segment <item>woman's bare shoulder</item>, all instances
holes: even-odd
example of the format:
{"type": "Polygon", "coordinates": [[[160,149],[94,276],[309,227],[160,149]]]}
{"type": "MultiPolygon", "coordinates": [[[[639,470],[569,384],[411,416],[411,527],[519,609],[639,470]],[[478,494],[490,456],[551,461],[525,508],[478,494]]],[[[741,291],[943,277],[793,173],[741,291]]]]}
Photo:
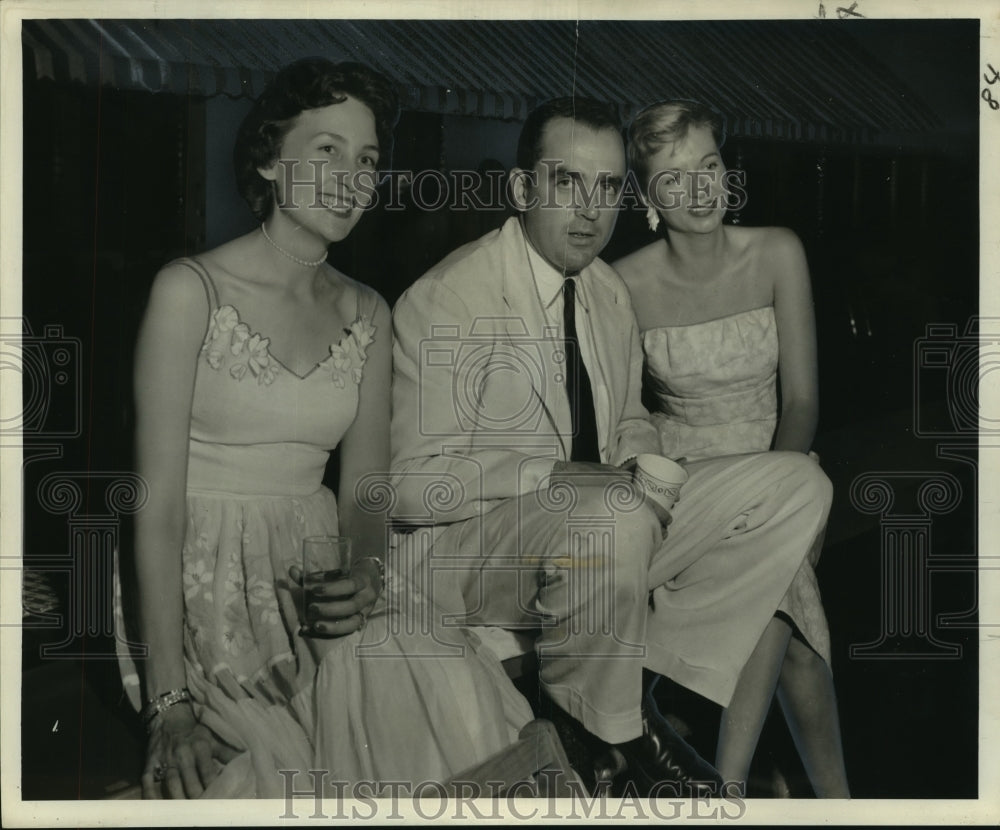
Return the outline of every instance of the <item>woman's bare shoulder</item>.
{"type": "Polygon", "coordinates": [[[156,274],[152,282],[147,312],[164,311],[168,313],[178,313],[187,310],[196,310],[207,305],[207,289],[204,279],[196,268],[183,257],[171,261],[162,266],[156,274]]]}
{"type": "Polygon", "coordinates": [[[197,259],[211,272],[214,278],[217,274],[227,278],[240,279],[241,276],[253,274],[259,265],[259,257],[255,255],[254,240],[254,232],[249,232],[205,251],[197,255],[197,259]]]}
{"type": "Polygon", "coordinates": [[[727,226],[727,235],[741,253],[748,256],[758,270],[772,274],[776,271],[783,271],[796,266],[804,260],[804,249],[801,241],[795,232],[787,227],[773,226],[749,227],[745,226],[727,226]]]}
{"type": "Polygon", "coordinates": [[[655,279],[663,268],[662,241],[658,240],[643,247],[615,261],[611,265],[623,279],[630,290],[639,287],[650,279],[655,279]]]}
{"type": "Polygon", "coordinates": [[[379,292],[371,286],[345,274],[328,263],[324,272],[328,283],[332,288],[337,307],[350,316],[353,310],[370,320],[385,319],[390,315],[389,305],[379,292]]]}
{"type": "Polygon", "coordinates": [[[736,226],[729,226],[729,231],[733,239],[759,252],[782,255],[802,249],[802,244],[796,233],[789,228],[780,226],[762,226],[758,227],[736,226]]]}

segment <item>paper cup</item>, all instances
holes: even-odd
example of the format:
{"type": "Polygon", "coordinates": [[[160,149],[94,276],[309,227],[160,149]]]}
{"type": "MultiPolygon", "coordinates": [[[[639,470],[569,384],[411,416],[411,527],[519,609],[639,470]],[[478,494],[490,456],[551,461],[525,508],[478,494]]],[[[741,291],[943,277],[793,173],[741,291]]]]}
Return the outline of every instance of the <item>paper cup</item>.
{"type": "Polygon", "coordinates": [[[668,513],[678,499],[682,485],[688,480],[688,473],[682,466],[667,458],[653,454],[641,454],[636,458],[635,480],[651,500],[654,501],[668,513]]]}

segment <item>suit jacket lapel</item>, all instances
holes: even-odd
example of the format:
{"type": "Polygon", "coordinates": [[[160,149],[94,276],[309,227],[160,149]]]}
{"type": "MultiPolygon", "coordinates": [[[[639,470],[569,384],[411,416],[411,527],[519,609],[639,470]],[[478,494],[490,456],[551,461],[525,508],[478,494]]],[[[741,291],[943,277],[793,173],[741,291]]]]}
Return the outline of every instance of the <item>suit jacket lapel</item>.
{"type": "Polygon", "coordinates": [[[608,392],[604,399],[611,410],[604,413],[605,434],[602,446],[606,449],[612,446],[618,419],[614,411],[616,401],[620,399],[617,381],[623,376],[622,369],[628,364],[621,350],[621,321],[616,311],[614,297],[597,275],[585,273],[589,277],[586,284],[588,308],[587,315],[592,334],[596,365],[591,370],[592,374],[599,374],[600,378],[595,377],[591,379],[595,385],[599,381],[608,392]],[[610,356],[619,356],[620,360],[614,365],[608,365],[610,356]]]}
{"type": "Polygon", "coordinates": [[[540,425],[540,431],[550,430],[559,437],[566,458],[568,458],[571,446],[569,405],[560,382],[556,381],[555,376],[561,363],[556,360],[557,349],[561,351],[561,345],[556,332],[552,331],[539,298],[525,247],[527,243],[517,217],[512,217],[502,229],[500,240],[503,247],[501,259],[503,266],[503,297],[509,311],[506,328],[508,336],[513,343],[528,341],[527,346],[538,349],[541,374],[538,384],[532,372],[532,386],[543,409],[548,425],[540,425]]]}

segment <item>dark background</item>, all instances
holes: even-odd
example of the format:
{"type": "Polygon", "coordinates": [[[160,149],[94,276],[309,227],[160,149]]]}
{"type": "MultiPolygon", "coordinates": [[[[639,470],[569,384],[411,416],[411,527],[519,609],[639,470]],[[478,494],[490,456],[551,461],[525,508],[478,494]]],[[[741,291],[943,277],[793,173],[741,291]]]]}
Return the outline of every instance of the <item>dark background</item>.
{"type": "MultiPolygon", "coordinates": [[[[975,365],[979,347],[971,323],[978,310],[978,125],[981,78],[977,21],[865,21],[848,29],[855,47],[880,69],[882,80],[938,117],[938,126],[892,140],[885,132],[848,130],[833,107],[827,138],[734,131],[724,149],[726,163],[746,170],[749,201],[736,220],[749,225],[782,225],[795,229],[807,248],[816,302],[822,401],[817,448],[837,491],[819,574],[830,624],[849,778],[856,798],[971,798],[977,795],[978,675],[976,583],[967,558],[976,556],[975,426],[955,400],[976,400],[961,365],[975,365]],[[913,474],[893,479],[896,525],[913,532],[884,537],[882,516],[858,510],[849,494],[858,475],[880,472],[913,474]],[[902,555],[917,563],[914,607],[891,606],[883,563],[888,549],[904,536],[915,544],[902,555]],[[919,483],[942,473],[954,476],[961,496],[947,514],[928,511],[916,501],[919,483]],[[862,655],[850,650],[895,627],[894,636],[862,655]],[[931,344],[922,346],[929,324],[944,326],[931,344]]],[[[23,314],[45,362],[64,337],[79,340],[79,353],[70,351],[81,403],[77,435],[54,439],[41,426],[25,448],[25,621],[22,711],[22,782],[24,799],[107,798],[136,782],[142,759],[142,731],[122,694],[106,612],[108,548],[73,540],[78,526],[106,511],[94,474],[131,469],[131,349],[152,278],[162,264],[254,227],[249,213],[227,188],[229,147],[248,97],[190,92],[148,91],[72,77],[72,61],[55,51],[56,71],[42,78],[26,52],[23,119],[24,165],[23,314]],[[73,518],[45,506],[37,495],[45,475],[76,470],[84,501],[73,518]],[[72,592],[66,562],[90,579],[81,593],[72,592]]],[[[504,214],[416,210],[370,212],[349,239],[331,250],[332,263],[379,289],[390,302],[440,256],[502,222],[504,214]]],[[[448,171],[463,122],[415,105],[405,109],[396,133],[395,169],[448,171]]],[[[810,793],[780,717],[773,717],[763,739],[751,783],[759,794],[810,793]]],[[[692,741],[711,758],[717,709],[663,683],[663,705],[689,725],[692,741]]],[[[651,239],[641,210],[625,210],[603,258],[611,261],[651,239]]],[[[518,116],[472,123],[486,142],[512,153],[518,116]]],[[[828,81],[840,69],[818,60],[794,63],[794,81],[806,87],[828,81]]],[[[714,74],[709,55],[701,68],[704,98],[714,104],[740,80],[714,74]]],[[[822,46],[831,23],[818,21],[807,35],[822,46]]],[[[111,521],[116,531],[128,551],[128,521],[111,521]]],[[[847,88],[842,100],[863,102],[866,90],[847,88]]]]}

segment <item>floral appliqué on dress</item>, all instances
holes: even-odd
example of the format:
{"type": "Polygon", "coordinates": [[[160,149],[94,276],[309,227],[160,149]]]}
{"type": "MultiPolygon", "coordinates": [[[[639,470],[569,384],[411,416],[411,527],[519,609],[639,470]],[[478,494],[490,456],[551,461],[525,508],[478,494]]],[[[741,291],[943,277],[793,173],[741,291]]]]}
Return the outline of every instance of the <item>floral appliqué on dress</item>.
{"type": "Polygon", "coordinates": [[[362,369],[367,357],[366,352],[368,345],[374,340],[374,327],[362,316],[351,325],[340,342],[330,347],[330,357],[327,359],[332,369],[331,375],[334,385],[338,388],[344,388],[348,380],[355,384],[360,384],[362,376],[362,369]]]}
{"type": "Polygon", "coordinates": [[[219,371],[226,361],[227,351],[232,358],[239,358],[230,361],[229,374],[237,380],[242,380],[248,372],[259,384],[270,385],[279,371],[279,365],[269,353],[269,338],[263,338],[257,333],[251,333],[249,327],[240,321],[238,311],[232,305],[224,305],[216,309],[211,316],[211,323],[201,350],[211,368],[219,371]]]}
{"type": "MultiPolygon", "coordinates": [[[[257,379],[258,384],[270,385],[282,366],[269,352],[269,338],[262,338],[259,333],[252,333],[247,325],[240,321],[238,312],[232,305],[222,305],[213,312],[209,329],[201,349],[209,366],[219,371],[230,357],[229,375],[240,381],[248,374],[257,379]]],[[[337,388],[345,388],[348,382],[360,385],[367,348],[374,339],[375,328],[363,315],[351,325],[339,342],[330,346],[330,355],[313,368],[329,367],[332,381],[337,388]]]]}

